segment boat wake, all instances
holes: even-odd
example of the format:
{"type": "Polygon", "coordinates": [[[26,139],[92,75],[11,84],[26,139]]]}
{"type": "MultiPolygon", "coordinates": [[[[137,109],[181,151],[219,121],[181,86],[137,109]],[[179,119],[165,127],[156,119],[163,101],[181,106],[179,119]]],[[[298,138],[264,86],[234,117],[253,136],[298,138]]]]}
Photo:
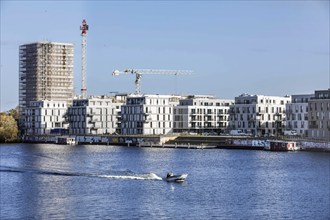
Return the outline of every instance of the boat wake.
{"type": "Polygon", "coordinates": [[[149,173],[147,174],[143,174],[125,175],[97,175],[97,177],[103,178],[120,179],[137,180],[163,180],[162,178],[153,173],[149,173]]]}
{"type": "Polygon", "coordinates": [[[114,171],[107,173],[89,173],[71,172],[55,170],[41,170],[31,169],[12,167],[4,166],[0,166],[0,172],[9,172],[24,173],[28,173],[46,175],[68,176],[82,176],[86,177],[103,178],[117,179],[136,180],[163,180],[163,179],[154,173],[147,173],[143,174],[135,173],[134,172],[129,170],[123,171],[114,171]]]}

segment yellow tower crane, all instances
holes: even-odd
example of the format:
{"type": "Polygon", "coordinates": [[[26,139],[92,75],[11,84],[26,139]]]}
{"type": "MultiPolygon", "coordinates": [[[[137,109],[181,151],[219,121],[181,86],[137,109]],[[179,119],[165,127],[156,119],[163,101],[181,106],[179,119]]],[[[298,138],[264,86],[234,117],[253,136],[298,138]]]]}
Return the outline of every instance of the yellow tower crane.
{"type": "Polygon", "coordinates": [[[188,75],[192,74],[192,71],[188,70],[163,70],[145,69],[127,69],[123,71],[115,70],[112,73],[112,75],[117,76],[121,74],[135,74],[136,77],[135,82],[135,94],[137,95],[141,95],[141,81],[142,75],[188,75]]]}

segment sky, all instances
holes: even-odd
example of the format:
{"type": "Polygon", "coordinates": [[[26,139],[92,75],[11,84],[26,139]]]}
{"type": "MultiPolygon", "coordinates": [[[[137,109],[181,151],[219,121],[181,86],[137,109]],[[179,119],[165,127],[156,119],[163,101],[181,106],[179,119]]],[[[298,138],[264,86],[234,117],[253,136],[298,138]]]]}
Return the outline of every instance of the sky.
{"type": "Polygon", "coordinates": [[[278,96],[301,94],[312,94],[315,90],[330,89],[329,1],[11,1],[1,0],[1,78],[0,111],[6,111],[18,105],[18,70],[19,58],[18,51],[19,45],[46,40],[57,42],[74,43],[74,86],[76,94],[80,94],[81,84],[81,35],[80,26],[83,18],[90,25],[87,40],[87,94],[92,95],[108,95],[112,92],[133,93],[135,89],[134,75],[126,75],[112,76],[112,70],[140,69],[192,70],[193,74],[184,76],[162,75],[153,75],[143,76],[141,86],[143,94],[178,94],[182,95],[195,94],[211,95],[225,99],[233,99],[243,93],[278,96]]]}

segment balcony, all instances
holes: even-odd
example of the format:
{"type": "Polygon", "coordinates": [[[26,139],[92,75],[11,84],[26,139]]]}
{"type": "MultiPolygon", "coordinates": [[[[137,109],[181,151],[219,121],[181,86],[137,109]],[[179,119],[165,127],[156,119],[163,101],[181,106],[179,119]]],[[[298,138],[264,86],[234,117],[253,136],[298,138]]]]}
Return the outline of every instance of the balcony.
{"type": "Polygon", "coordinates": [[[316,124],[313,124],[312,126],[311,123],[308,127],[310,128],[308,129],[318,129],[320,127],[316,124]]]}

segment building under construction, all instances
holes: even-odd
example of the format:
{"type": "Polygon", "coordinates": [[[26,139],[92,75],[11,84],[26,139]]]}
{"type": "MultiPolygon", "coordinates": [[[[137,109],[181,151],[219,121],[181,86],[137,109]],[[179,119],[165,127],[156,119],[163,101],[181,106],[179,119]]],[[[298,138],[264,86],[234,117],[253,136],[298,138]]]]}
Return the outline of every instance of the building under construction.
{"type": "Polygon", "coordinates": [[[20,125],[24,125],[25,117],[25,109],[31,101],[45,100],[62,101],[66,101],[69,105],[72,101],[73,97],[73,73],[74,51],[74,45],[69,43],[41,42],[27,44],[19,46],[19,96],[20,118],[20,125]]]}

